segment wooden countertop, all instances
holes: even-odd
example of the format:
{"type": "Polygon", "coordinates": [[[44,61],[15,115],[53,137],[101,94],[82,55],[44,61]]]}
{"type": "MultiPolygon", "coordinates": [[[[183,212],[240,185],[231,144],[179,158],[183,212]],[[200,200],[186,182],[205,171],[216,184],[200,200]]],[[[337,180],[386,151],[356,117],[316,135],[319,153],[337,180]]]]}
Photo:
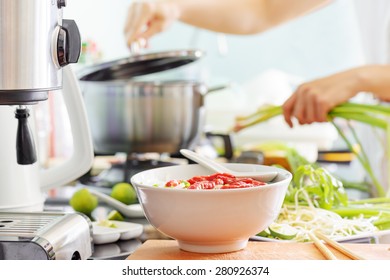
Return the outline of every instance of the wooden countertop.
{"type": "MultiPolygon", "coordinates": [[[[319,250],[311,243],[292,243],[270,242],[262,242],[250,241],[245,249],[239,251],[227,253],[210,254],[194,253],[181,250],[178,246],[176,240],[149,240],[144,243],[132,254],[126,260],[324,260],[325,258],[319,250]]],[[[390,244],[351,244],[342,243],[347,247],[368,260],[390,260],[390,244]]],[[[330,247],[329,248],[340,260],[349,260],[350,258],[330,247]]]]}

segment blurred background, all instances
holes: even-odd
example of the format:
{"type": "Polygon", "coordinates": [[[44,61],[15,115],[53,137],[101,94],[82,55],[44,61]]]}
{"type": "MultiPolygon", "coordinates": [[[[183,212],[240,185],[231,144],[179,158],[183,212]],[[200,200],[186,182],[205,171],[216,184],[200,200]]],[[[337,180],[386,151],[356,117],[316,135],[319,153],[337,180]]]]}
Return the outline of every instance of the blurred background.
{"type": "MultiPolygon", "coordinates": [[[[142,52],[156,52],[181,49],[200,49],[206,52],[206,56],[189,67],[195,68],[197,73],[209,86],[230,85],[227,89],[208,95],[205,100],[207,116],[206,125],[208,130],[225,133],[232,127],[235,116],[253,112],[261,105],[268,103],[281,104],[301,82],[326,75],[362,64],[363,58],[357,23],[352,0],[336,1],[324,8],[259,35],[237,36],[214,33],[177,22],[168,30],[152,38],[148,49],[142,52]]],[[[78,24],[82,37],[84,51],[79,63],[75,66],[76,70],[98,63],[123,58],[129,56],[129,51],[125,43],[123,31],[127,10],[132,0],[86,0],[80,1],[70,0],[65,10],[64,18],[73,18],[78,24]]],[[[269,122],[247,129],[233,136],[236,146],[255,144],[263,140],[282,140],[293,144],[311,160],[315,160],[317,150],[343,149],[343,142],[338,140],[336,130],[329,124],[316,124],[289,129],[281,118],[277,117],[269,122]]]]}

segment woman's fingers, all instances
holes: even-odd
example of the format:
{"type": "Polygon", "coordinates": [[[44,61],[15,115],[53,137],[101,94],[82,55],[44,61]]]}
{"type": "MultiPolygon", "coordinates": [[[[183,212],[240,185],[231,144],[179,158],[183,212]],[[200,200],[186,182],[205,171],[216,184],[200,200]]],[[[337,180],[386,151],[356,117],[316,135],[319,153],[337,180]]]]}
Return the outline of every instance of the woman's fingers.
{"type": "Polygon", "coordinates": [[[306,117],[307,111],[306,113],[307,106],[306,102],[307,100],[305,96],[305,91],[303,90],[298,89],[297,93],[296,94],[297,96],[292,114],[297,120],[298,120],[299,124],[304,124],[306,121],[306,117]]]}
{"type": "Polygon", "coordinates": [[[292,129],[293,126],[292,119],[293,115],[292,115],[294,108],[296,97],[296,95],[294,94],[283,104],[282,109],[283,107],[283,115],[286,122],[292,129]]]}
{"type": "Polygon", "coordinates": [[[316,107],[316,111],[315,118],[313,122],[326,122],[327,120],[327,116],[329,111],[332,107],[326,99],[322,96],[317,96],[315,100],[314,106],[316,107]]]}
{"type": "Polygon", "coordinates": [[[306,100],[305,109],[304,107],[305,112],[304,119],[301,121],[305,124],[309,124],[317,121],[317,112],[318,114],[316,103],[316,97],[318,94],[313,93],[315,92],[311,92],[306,96],[306,100]]]}
{"type": "Polygon", "coordinates": [[[139,2],[135,1],[129,8],[125,24],[125,28],[124,30],[128,46],[142,37],[146,41],[147,39],[142,36],[142,34],[147,27],[152,21],[154,16],[155,10],[154,4],[150,2],[139,2]]]}
{"type": "Polygon", "coordinates": [[[310,124],[314,122],[323,122],[327,120],[326,118],[329,108],[327,100],[322,96],[323,92],[307,84],[301,85],[283,105],[283,112],[284,118],[287,123],[290,127],[294,127],[293,126],[292,118],[296,118],[301,125],[306,124],[310,124]]]}
{"type": "Polygon", "coordinates": [[[129,46],[136,41],[142,39],[146,42],[155,35],[167,29],[173,22],[179,18],[180,14],[180,10],[178,6],[170,2],[150,1],[135,1],[130,7],[126,19],[124,32],[126,37],[127,45],[129,46]]]}

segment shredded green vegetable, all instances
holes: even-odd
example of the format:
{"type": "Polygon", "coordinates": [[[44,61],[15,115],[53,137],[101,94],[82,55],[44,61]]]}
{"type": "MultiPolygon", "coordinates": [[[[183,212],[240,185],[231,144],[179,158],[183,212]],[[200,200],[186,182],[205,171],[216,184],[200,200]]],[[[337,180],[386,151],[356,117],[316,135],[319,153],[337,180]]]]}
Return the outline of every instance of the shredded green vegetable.
{"type": "Polygon", "coordinates": [[[333,207],[341,205],[346,206],[348,202],[348,198],[341,182],[333,176],[325,169],[321,167],[316,168],[311,165],[302,165],[295,172],[291,184],[289,185],[287,193],[285,197],[285,203],[293,203],[298,201],[303,205],[309,198],[311,204],[318,208],[329,209],[333,207]],[[306,191],[303,194],[302,190],[306,191]]]}

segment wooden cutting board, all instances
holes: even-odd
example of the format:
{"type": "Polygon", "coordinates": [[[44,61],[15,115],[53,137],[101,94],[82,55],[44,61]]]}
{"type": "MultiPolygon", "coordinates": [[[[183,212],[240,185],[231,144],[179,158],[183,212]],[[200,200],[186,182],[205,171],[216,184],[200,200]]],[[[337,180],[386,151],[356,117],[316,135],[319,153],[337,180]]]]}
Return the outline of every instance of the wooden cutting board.
{"type": "MultiPolygon", "coordinates": [[[[311,243],[292,243],[270,242],[262,242],[250,241],[245,249],[239,251],[228,253],[209,254],[187,252],[179,249],[176,240],[149,240],[144,243],[132,254],[126,259],[131,260],[324,260],[325,258],[319,250],[311,243]]],[[[390,260],[390,244],[350,244],[342,243],[347,247],[368,260],[390,260]]],[[[346,260],[351,259],[332,248],[327,246],[339,259],[346,260]]]]}

